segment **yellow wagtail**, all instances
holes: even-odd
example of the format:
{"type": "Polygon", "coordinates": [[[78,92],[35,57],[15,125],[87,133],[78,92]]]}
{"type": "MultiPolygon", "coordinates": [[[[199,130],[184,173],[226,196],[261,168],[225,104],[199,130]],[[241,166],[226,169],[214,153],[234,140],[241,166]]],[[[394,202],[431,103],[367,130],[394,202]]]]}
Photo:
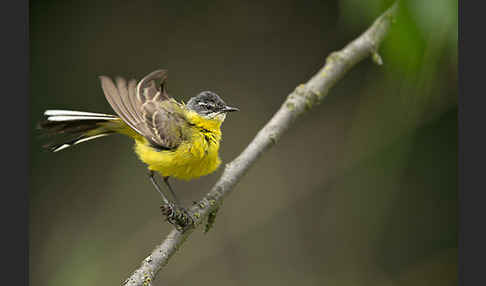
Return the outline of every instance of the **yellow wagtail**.
{"type": "Polygon", "coordinates": [[[118,116],[106,114],[66,110],[47,110],[43,113],[46,117],[40,124],[40,128],[44,130],[49,134],[66,134],[71,135],[71,139],[60,144],[52,144],[44,146],[54,152],[68,148],[82,142],[117,133],[129,136],[135,140],[135,151],[141,161],[148,165],[149,177],[155,188],[162,196],[164,204],[161,208],[171,223],[182,227],[190,223],[190,217],[185,209],[180,207],[177,197],[167,180],[171,177],[179,179],[188,180],[209,174],[217,169],[221,162],[218,152],[222,134],[220,128],[228,112],[238,111],[239,109],[227,106],[223,100],[216,94],[210,91],[204,91],[193,97],[186,104],[180,103],[169,97],[166,88],[167,70],[157,70],[145,76],[138,84],[134,78],[128,81],[118,76],[114,82],[107,76],[99,76],[106,99],[118,116]],[[175,204],[170,201],[159,188],[154,176],[154,172],[161,174],[167,187],[173,196],[175,204]],[[159,85],[155,84],[156,79],[161,81],[159,85]]]}

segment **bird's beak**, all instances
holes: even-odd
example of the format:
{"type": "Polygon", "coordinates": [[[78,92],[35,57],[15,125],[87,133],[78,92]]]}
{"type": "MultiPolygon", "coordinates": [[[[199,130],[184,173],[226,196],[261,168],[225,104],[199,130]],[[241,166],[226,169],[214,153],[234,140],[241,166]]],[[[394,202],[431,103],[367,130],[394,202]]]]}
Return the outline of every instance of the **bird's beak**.
{"type": "Polygon", "coordinates": [[[239,108],[226,106],[222,111],[226,113],[230,112],[239,111],[239,108]]]}

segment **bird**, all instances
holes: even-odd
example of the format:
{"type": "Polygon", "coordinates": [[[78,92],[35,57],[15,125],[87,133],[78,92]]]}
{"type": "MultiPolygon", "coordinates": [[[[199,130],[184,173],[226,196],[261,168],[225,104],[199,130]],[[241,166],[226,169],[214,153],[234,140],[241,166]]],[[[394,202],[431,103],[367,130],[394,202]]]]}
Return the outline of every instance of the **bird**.
{"type": "Polygon", "coordinates": [[[186,103],[180,102],[169,96],[167,89],[167,80],[168,70],[158,69],[148,74],[139,81],[118,76],[113,80],[107,76],[99,76],[104,96],[117,115],[100,113],[69,110],[53,109],[45,110],[44,115],[38,126],[46,135],[66,135],[70,138],[59,143],[51,143],[43,146],[51,151],[56,152],[70,148],[80,143],[115,134],[121,134],[134,139],[134,150],[139,159],[147,166],[149,179],[160,194],[164,203],[161,208],[168,221],[176,226],[184,227],[194,221],[187,210],[182,208],[177,196],[169,182],[169,178],[184,180],[191,180],[214,172],[222,162],[219,156],[220,141],[222,137],[221,126],[229,112],[239,111],[239,108],[229,106],[213,91],[203,91],[193,97],[186,103]],[[160,175],[172,196],[173,202],[162,192],[155,178],[156,173],[160,175]]]}

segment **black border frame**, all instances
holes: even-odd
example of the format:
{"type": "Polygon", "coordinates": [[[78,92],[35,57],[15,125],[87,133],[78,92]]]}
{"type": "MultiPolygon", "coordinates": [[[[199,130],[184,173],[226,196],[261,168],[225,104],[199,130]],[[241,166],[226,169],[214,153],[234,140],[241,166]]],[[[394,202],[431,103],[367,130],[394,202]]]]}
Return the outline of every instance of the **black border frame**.
{"type": "Polygon", "coordinates": [[[2,92],[4,101],[2,105],[1,119],[4,123],[2,133],[3,157],[1,213],[2,221],[2,237],[8,241],[3,242],[2,258],[5,263],[2,279],[2,284],[11,285],[29,285],[29,272],[28,251],[29,247],[28,234],[28,197],[30,173],[29,163],[30,115],[29,92],[30,87],[29,80],[29,60],[30,56],[29,49],[29,2],[24,0],[4,3],[2,11],[2,48],[3,52],[2,69],[2,82],[5,88],[2,92]]]}
{"type": "Polygon", "coordinates": [[[459,231],[458,236],[459,248],[458,263],[459,285],[484,285],[484,258],[486,253],[484,224],[486,195],[484,184],[485,171],[484,166],[486,159],[485,152],[486,140],[484,136],[484,99],[484,75],[480,65],[485,62],[484,52],[486,48],[486,44],[482,42],[483,24],[479,19],[484,19],[483,10],[478,4],[475,8],[471,4],[480,2],[458,0],[459,9],[458,62],[459,95],[458,104],[458,134],[459,194],[459,231]],[[465,66],[471,67],[475,64],[474,71],[470,69],[466,71],[465,66]],[[463,6],[464,1],[469,4],[467,8],[463,6]]]}

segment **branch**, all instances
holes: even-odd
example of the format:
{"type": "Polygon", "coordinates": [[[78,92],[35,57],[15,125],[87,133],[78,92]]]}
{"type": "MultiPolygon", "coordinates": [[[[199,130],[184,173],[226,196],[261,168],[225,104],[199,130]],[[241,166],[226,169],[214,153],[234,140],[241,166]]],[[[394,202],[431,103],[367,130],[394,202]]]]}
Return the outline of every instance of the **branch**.
{"type": "Polygon", "coordinates": [[[194,225],[182,231],[172,230],[163,242],[155,248],[152,252],[122,285],[149,286],[161,268],[167,264],[169,260],[185,241],[195,228],[207,218],[209,226],[214,219],[216,212],[224,199],[233,189],[237,183],[248,170],[264,152],[273,146],[298,117],[323,100],[335,83],[343,77],[349,69],[365,58],[371,55],[374,62],[381,66],[382,61],[377,51],[380,44],[387,33],[397,13],[398,5],[398,0],[394,5],[382,14],[373,24],[370,28],[340,51],[334,52],[329,55],[323,68],[306,83],[300,85],[289,95],[275,115],[271,119],[258,133],[254,139],[238,157],[226,165],[223,174],[207,195],[197,204],[192,206],[190,210],[195,219],[194,225]]]}

